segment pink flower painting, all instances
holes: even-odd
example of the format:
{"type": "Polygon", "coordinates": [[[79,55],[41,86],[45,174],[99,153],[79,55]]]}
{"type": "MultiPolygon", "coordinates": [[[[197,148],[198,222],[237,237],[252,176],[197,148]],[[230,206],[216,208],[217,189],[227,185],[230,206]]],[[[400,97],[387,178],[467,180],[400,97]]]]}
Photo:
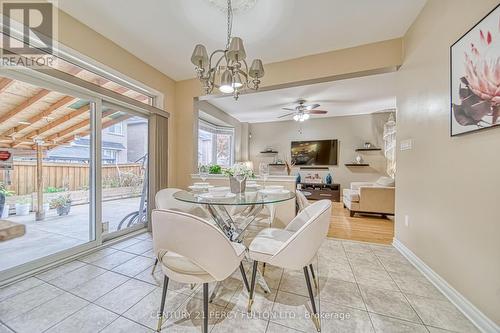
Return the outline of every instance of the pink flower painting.
{"type": "Polygon", "coordinates": [[[452,119],[451,130],[453,136],[481,129],[500,125],[500,11],[498,6],[451,47],[452,95],[452,119]]]}

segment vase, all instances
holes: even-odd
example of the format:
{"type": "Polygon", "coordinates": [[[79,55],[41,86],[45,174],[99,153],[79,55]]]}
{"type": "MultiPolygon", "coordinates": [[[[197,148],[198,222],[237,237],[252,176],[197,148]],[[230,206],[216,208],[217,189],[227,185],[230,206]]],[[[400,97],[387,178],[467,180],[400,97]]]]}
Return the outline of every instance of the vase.
{"type": "Polygon", "coordinates": [[[240,184],[236,179],[235,177],[231,176],[229,176],[230,185],[230,189],[231,193],[237,194],[246,192],[245,191],[246,185],[246,176],[245,178],[241,183],[241,187],[240,189],[240,184]]]}

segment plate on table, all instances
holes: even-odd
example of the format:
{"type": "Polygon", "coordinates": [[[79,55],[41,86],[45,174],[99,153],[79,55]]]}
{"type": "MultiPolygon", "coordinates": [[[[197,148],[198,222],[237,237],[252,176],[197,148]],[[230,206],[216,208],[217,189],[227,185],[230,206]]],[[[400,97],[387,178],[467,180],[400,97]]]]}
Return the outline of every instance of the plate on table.
{"type": "Polygon", "coordinates": [[[200,198],[207,199],[226,199],[233,198],[237,195],[236,194],[229,192],[222,195],[217,195],[219,194],[214,195],[214,193],[206,193],[199,195],[200,198]]]}
{"type": "Polygon", "coordinates": [[[215,187],[211,185],[206,184],[208,185],[200,185],[194,184],[196,185],[192,185],[188,187],[189,189],[194,190],[204,190],[215,187]]]}
{"type": "Polygon", "coordinates": [[[291,191],[284,189],[263,189],[259,190],[260,193],[268,195],[282,195],[287,194],[291,191]]]}

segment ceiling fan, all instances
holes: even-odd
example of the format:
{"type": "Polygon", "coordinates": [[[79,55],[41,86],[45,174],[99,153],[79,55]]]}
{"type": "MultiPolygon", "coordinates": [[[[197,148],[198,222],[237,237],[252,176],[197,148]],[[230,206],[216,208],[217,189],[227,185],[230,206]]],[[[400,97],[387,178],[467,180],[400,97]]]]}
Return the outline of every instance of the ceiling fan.
{"type": "Polygon", "coordinates": [[[313,104],[305,105],[306,101],[302,99],[296,101],[298,105],[293,108],[282,108],[283,110],[292,111],[293,112],[277,117],[280,118],[284,118],[293,115],[293,120],[298,122],[302,122],[310,118],[310,115],[326,114],[329,111],[319,110],[314,110],[320,106],[320,104],[313,104]]]}

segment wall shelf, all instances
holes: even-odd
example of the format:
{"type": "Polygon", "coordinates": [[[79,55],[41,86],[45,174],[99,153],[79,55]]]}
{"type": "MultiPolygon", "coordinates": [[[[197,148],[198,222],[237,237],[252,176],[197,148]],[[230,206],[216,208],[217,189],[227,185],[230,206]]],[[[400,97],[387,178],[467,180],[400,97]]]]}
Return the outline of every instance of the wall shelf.
{"type": "Polygon", "coordinates": [[[381,148],[377,148],[373,147],[374,148],[361,148],[355,149],[356,152],[371,151],[379,151],[383,150],[381,148]]]}
{"type": "Polygon", "coordinates": [[[345,165],[345,166],[350,167],[366,167],[370,165],[366,163],[348,163],[346,164],[345,165]]]}
{"type": "Polygon", "coordinates": [[[262,151],[259,153],[264,154],[278,154],[278,151],[262,151]]]}

